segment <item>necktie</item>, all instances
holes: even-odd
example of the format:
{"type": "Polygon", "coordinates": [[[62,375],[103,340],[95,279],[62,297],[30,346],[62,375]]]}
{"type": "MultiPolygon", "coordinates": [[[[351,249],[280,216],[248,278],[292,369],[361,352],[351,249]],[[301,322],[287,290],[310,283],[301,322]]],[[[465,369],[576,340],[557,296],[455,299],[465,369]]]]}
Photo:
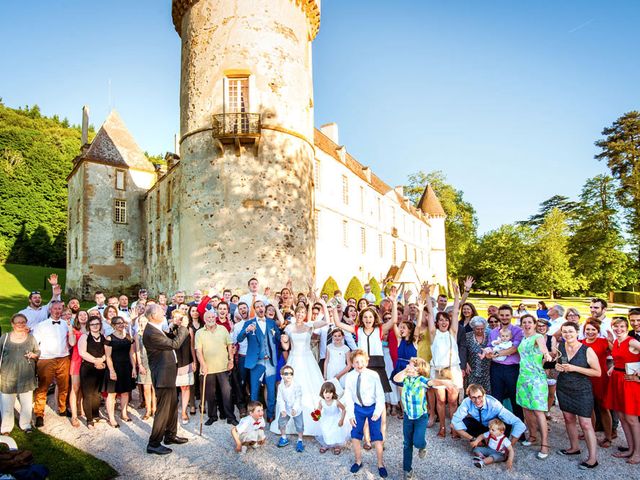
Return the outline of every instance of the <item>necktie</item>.
{"type": "Polygon", "coordinates": [[[479,423],[482,424],[482,411],[483,407],[479,407],[481,408],[478,408],[479,419],[479,423]]]}
{"type": "Polygon", "coordinates": [[[255,316],[254,304],[257,298],[257,294],[254,293],[252,296],[252,299],[250,307],[250,318],[256,317],[255,316]]]}
{"type": "Polygon", "coordinates": [[[359,373],[358,376],[356,386],[356,394],[359,404],[364,407],[365,406],[362,399],[361,394],[361,373],[359,373]]]}

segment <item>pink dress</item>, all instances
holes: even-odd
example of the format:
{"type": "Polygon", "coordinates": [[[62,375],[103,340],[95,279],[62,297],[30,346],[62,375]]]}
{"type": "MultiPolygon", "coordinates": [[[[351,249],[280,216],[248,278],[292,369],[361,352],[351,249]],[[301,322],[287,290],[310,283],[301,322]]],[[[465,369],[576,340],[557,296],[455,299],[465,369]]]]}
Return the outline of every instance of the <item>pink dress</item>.
{"type": "Polygon", "coordinates": [[[78,350],[78,339],[84,334],[79,330],[73,329],[73,332],[76,338],[76,343],[72,348],[72,352],[70,366],[70,375],[75,375],[80,376],[80,368],[82,361],[81,357],[78,350]]]}

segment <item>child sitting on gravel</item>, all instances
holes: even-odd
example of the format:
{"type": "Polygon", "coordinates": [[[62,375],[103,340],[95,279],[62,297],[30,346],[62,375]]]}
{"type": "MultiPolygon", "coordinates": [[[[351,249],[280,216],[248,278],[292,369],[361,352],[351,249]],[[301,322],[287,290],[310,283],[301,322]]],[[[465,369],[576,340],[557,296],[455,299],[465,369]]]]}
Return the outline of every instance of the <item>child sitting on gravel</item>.
{"type": "Polygon", "coordinates": [[[474,458],[473,463],[477,468],[482,468],[486,465],[498,462],[506,462],[507,470],[512,468],[515,452],[509,439],[505,434],[505,424],[499,419],[495,418],[489,422],[489,431],[480,435],[474,440],[470,444],[473,449],[474,458]],[[482,443],[486,443],[486,446],[478,446],[482,443]]]}
{"type": "Polygon", "coordinates": [[[250,401],[247,407],[249,415],[242,418],[237,426],[234,426],[230,432],[235,442],[235,450],[239,453],[245,453],[249,445],[256,450],[260,446],[264,445],[266,438],[264,430],[265,426],[263,405],[257,401],[250,401]]]}

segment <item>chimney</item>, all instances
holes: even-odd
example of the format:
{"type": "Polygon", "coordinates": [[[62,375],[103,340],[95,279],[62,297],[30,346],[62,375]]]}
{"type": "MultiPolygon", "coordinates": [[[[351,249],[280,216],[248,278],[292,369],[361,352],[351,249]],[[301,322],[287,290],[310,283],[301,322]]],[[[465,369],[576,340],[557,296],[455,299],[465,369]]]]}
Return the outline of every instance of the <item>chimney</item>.
{"type": "Polygon", "coordinates": [[[88,138],[89,116],[89,107],[86,105],[84,105],[82,111],[82,127],[81,142],[81,146],[88,144],[88,138]]]}
{"type": "Polygon", "coordinates": [[[180,155],[180,145],[179,141],[178,134],[174,134],[174,152],[173,152],[179,159],[180,155]]]}
{"type": "Polygon", "coordinates": [[[337,123],[328,123],[320,127],[321,132],[331,139],[335,144],[340,145],[339,140],[339,132],[337,123]]]}

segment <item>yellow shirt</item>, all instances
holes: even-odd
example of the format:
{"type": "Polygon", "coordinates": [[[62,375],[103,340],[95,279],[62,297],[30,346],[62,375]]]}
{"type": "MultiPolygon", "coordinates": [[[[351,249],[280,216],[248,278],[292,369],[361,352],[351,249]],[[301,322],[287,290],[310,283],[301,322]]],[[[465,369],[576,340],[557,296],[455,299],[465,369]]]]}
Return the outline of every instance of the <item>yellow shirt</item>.
{"type": "Polygon", "coordinates": [[[227,346],[232,344],[231,338],[226,329],[222,326],[218,325],[213,331],[203,328],[197,331],[195,337],[195,349],[200,350],[203,358],[206,364],[208,373],[218,373],[226,371],[229,358],[227,346]]]}
{"type": "Polygon", "coordinates": [[[431,350],[431,341],[429,331],[425,330],[421,338],[418,343],[417,349],[417,353],[418,357],[422,358],[429,363],[432,357],[431,350]]]}

